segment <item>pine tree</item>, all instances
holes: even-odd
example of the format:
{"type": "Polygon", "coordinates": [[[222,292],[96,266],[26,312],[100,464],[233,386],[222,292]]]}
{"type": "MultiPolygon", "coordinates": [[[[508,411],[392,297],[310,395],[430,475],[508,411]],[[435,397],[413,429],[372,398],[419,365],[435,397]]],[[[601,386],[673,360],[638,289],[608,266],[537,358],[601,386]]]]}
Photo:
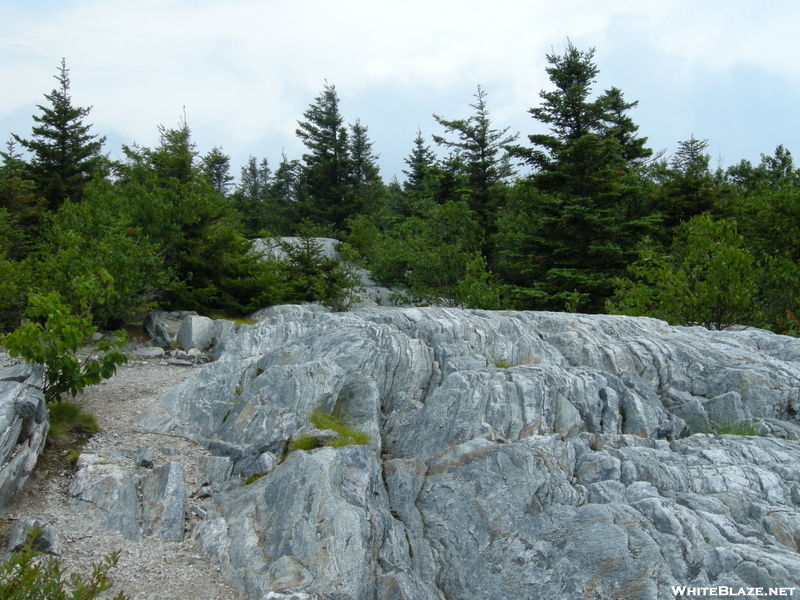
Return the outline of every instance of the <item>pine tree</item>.
{"type": "Polygon", "coordinates": [[[535,191],[521,189],[516,208],[526,215],[505,214],[498,242],[500,261],[516,280],[527,279],[527,289],[519,292],[531,302],[521,301],[521,307],[559,310],[579,299],[579,308],[592,312],[601,311],[614,288],[613,280],[633,258],[633,248],[638,238],[655,225],[652,216],[639,208],[631,210],[639,201],[637,166],[652,153],[644,145],[647,139],[636,137],[637,128],[626,113],[637,104],[626,102],[616,87],[591,100],[592,86],[599,71],[593,61],[594,51],[581,52],[570,43],[563,55],[549,54],[547,71],[556,89],[541,92],[542,104],[529,110],[533,117],[550,128],[550,133],[529,135],[533,148],[514,147],[512,153],[531,165],[534,171],[530,179],[535,191]],[[526,247],[531,260],[519,263],[519,247],[526,247]],[[523,231],[519,229],[520,217],[529,224],[523,231]]]}
{"type": "Polygon", "coordinates": [[[301,181],[303,197],[300,208],[300,217],[328,227],[335,231],[344,230],[346,220],[356,213],[352,187],[350,149],[347,131],[338,107],[339,102],[335,87],[326,83],[322,93],[303,115],[306,121],[300,121],[296,133],[309,151],[302,156],[301,181]]]}
{"type": "Polygon", "coordinates": [[[689,221],[693,217],[711,210],[714,206],[719,190],[713,174],[710,169],[710,157],[705,151],[708,145],[708,140],[698,140],[691,136],[689,140],[678,142],[678,149],[668,164],[660,163],[657,169],[657,177],[661,184],[660,196],[657,203],[664,216],[664,224],[670,228],[689,221]]]}
{"type": "Polygon", "coordinates": [[[271,211],[269,188],[271,181],[271,172],[266,158],[259,161],[251,155],[247,162],[241,169],[240,183],[232,196],[232,200],[242,219],[245,229],[245,235],[249,238],[257,237],[274,216],[271,211]]]}
{"type": "Polygon", "coordinates": [[[69,72],[63,58],[58,73],[55,77],[60,86],[44,97],[51,103],[49,107],[38,105],[42,116],[32,116],[37,125],[32,128],[33,138],[27,141],[14,134],[14,139],[33,154],[29,167],[30,175],[51,210],[55,210],[66,200],[79,200],[86,184],[95,176],[103,172],[105,158],[100,154],[106,138],[88,134],[92,125],[84,125],[83,120],[89,113],[91,108],[74,107],[71,102],[69,72]]]}
{"type": "Polygon", "coordinates": [[[211,151],[202,158],[202,167],[203,171],[216,190],[222,195],[227,196],[233,177],[230,173],[230,157],[223,152],[222,148],[214,146],[211,151]]]}
{"type": "Polygon", "coordinates": [[[414,147],[410,155],[403,159],[410,169],[401,171],[408,177],[403,184],[403,191],[411,193],[424,193],[429,186],[430,175],[436,163],[436,155],[430,147],[425,145],[425,140],[420,129],[418,129],[417,134],[413,142],[414,147]]]}
{"type": "Polygon", "coordinates": [[[465,176],[468,187],[467,192],[469,207],[476,213],[484,230],[492,231],[496,213],[502,205],[502,190],[498,187],[514,175],[514,170],[506,147],[516,141],[518,134],[508,135],[509,127],[501,130],[492,128],[486,101],[486,94],[479,85],[475,96],[476,102],[470,105],[475,111],[473,115],[466,119],[448,120],[434,114],[434,119],[445,128],[445,133],[457,135],[455,140],[436,135],[432,136],[435,142],[456,151],[463,166],[465,176]]]}

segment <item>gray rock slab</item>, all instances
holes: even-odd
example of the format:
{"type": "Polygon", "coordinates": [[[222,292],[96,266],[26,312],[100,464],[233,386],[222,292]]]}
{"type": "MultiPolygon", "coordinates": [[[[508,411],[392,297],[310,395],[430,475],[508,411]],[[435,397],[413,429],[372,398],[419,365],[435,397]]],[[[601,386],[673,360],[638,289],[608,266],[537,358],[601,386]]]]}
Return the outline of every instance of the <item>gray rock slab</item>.
{"type": "Polygon", "coordinates": [[[723,332],[671,326],[658,320],[604,315],[417,308],[367,308],[339,314],[312,306],[277,306],[258,312],[255,324],[226,337],[214,363],[203,366],[161,399],[180,431],[231,462],[234,473],[259,472],[264,455],[276,457],[269,473],[247,486],[220,488],[207,503],[208,514],[194,534],[202,549],[248,597],[303,594],[325,598],[501,598],[672,598],[671,585],[800,587],[800,342],[758,330],[723,332]],[[286,452],[293,437],[311,429],[310,411],[323,410],[370,436],[368,445],[286,452]],[[725,421],[761,422],[762,437],[708,434],[725,421]]]}
{"type": "Polygon", "coordinates": [[[142,522],[143,532],[147,536],[166,541],[182,541],[184,537],[184,524],[187,505],[187,493],[185,485],[185,472],[181,464],[170,460],[164,465],[155,469],[144,477],[142,484],[142,522]]]}
{"type": "Polygon", "coordinates": [[[143,539],[140,525],[141,509],[133,475],[118,465],[104,464],[92,464],[78,471],[70,484],[68,491],[71,506],[95,517],[104,527],[120,532],[126,539],[137,540],[143,539]]]}

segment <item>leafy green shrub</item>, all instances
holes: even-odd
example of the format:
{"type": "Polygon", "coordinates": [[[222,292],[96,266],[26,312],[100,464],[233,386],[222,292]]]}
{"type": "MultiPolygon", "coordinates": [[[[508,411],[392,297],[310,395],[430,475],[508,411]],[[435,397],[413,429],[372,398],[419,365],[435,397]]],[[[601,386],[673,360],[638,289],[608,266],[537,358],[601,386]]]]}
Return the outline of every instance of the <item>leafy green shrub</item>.
{"type": "Polygon", "coordinates": [[[705,214],[693,218],[680,227],[668,254],[660,253],[645,245],[640,246],[640,260],[627,268],[632,279],[616,279],[617,287],[615,300],[606,304],[610,313],[657,317],[677,325],[700,324],[709,329],[723,329],[733,324],[751,324],[758,321],[757,290],[757,277],[754,259],[736,229],[736,222],[731,219],[715,221],[705,214]]]}
{"type": "MultiPolygon", "coordinates": [[[[113,586],[107,572],[118,562],[118,553],[110,554],[103,561],[91,564],[91,573],[73,574],[68,577],[63,571],[59,560],[52,556],[44,557],[32,548],[29,541],[18,551],[12,552],[8,561],[0,566],[0,598],[7,600],[92,600],[113,586]]],[[[127,596],[121,591],[113,600],[127,600],[127,596]]]]}
{"type": "Polygon", "coordinates": [[[97,280],[83,280],[80,286],[82,301],[78,311],[63,302],[59,293],[31,294],[26,312],[28,319],[14,331],[0,338],[12,357],[21,357],[29,363],[46,365],[44,392],[46,402],[59,401],[62,394],[69,392],[74,397],[87,386],[96,384],[114,375],[117,365],[127,362],[127,356],[119,350],[128,339],[125,331],[117,331],[115,342],[101,341],[89,355],[80,359],[78,352],[84,345],[86,338],[94,334],[98,329],[92,325],[91,308],[94,302],[104,300],[101,285],[97,280]]]}

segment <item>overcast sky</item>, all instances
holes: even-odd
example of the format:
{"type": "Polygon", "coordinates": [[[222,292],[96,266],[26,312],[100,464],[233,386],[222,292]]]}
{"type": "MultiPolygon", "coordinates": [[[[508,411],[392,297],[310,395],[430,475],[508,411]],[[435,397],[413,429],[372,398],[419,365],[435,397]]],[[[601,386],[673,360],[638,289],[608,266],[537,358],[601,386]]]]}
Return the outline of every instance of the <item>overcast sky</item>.
{"type": "Polygon", "coordinates": [[[526,111],[539,103],[539,91],[548,87],[546,53],[562,53],[569,40],[580,49],[596,48],[595,61],[600,70],[595,92],[615,86],[640,105],[630,113],[653,149],[673,153],[679,140],[707,138],[713,165],[729,166],[744,158],[756,162],[782,143],[800,159],[800,119],[800,3],[794,1],[552,0],[403,0],[293,0],[0,0],[0,144],[14,133],[29,138],[36,107],[58,84],[53,78],[63,56],[70,71],[73,105],[91,108],[92,133],[108,136],[106,151],[118,158],[122,144],[157,145],[159,125],[176,126],[185,111],[200,153],[219,145],[232,158],[235,177],[250,154],[277,165],[283,149],[289,158],[300,158],[304,148],[295,135],[297,122],[327,81],[336,86],[344,120],[367,125],[386,180],[401,173],[418,127],[426,137],[442,133],[431,113],[450,119],[469,117],[478,83],[484,88],[493,125],[526,135],[543,130],[526,111]]]}

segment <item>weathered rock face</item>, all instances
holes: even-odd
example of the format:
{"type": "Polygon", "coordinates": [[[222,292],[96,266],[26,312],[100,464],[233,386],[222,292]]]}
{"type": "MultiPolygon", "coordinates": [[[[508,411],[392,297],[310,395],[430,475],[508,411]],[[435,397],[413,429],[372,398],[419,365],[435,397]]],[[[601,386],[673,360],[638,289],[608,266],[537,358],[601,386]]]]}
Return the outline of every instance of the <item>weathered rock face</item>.
{"type": "Polygon", "coordinates": [[[231,461],[233,472],[245,475],[268,462],[271,472],[253,483],[212,497],[208,518],[194,533],[204,550],[220,564],[232,583],[257,600],[264,596],[351,599],[673,598],[671,586],[800,587],[800,341],[759,331],[711,332],[698,328],[673,328],[657,320],[606,316],[423,309],[368,309],[336,315],[320,309],[288,306],[262,312],[263,321],[218,342],[219,357],[161,399],[174,423],[158,425],[163,432],[173,425],[231,461]],[[305,427],[312,409],[334,412],[371,437],[368,445],[286,452],[289,440],[305,427]],[[761,436],[714,435],[752,424],[761,436]],[[274,455],[285,457],[276,467],[263,457],[274,455]]]}
{"type": "Polygon", "coordinates": [[[40,366],[21,364],[0,370],[0,507],[4,506],[13,495],[23,486],[36,464],[38,457],[44,446],[49,428],[49,420],[42,389],[44,369],[40,366]]]}

